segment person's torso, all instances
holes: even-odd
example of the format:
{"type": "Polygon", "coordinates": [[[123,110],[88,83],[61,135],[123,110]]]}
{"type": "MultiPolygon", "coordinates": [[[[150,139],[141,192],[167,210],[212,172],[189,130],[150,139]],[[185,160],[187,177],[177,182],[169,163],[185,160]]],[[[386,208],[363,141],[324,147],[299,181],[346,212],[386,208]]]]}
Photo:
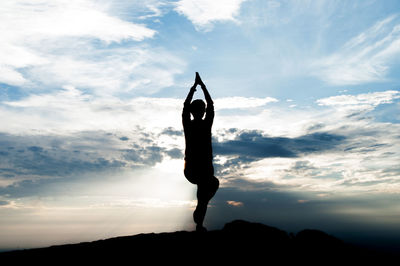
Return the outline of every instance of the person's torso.
{"type": "Polygon", "coordinates": [[[185,160],[207,161],[212,160],[212,146],[211,125],[204,120],[196,121],[193,120],[188,123],[184,129],[186,145],[185,154],[185,160]]]}

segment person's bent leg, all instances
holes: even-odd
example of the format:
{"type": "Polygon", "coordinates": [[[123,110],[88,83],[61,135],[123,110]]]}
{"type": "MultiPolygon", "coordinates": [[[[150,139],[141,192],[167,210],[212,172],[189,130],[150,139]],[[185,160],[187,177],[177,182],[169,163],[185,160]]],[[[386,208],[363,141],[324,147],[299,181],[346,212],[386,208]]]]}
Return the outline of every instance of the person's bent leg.
{"type": "Polygon", "coordinates": [[[208,193],[209,191],[208,197],[208,201],[212,199],[216,193],[219,187],[219,180],[214,176],[211,178],[210,179],[208,185],[208,193]]]}
{"type": "Polygon", "coordinates": [[[184,175],[189,182],[193,184],[197,184],[198,182],[198,175],[193,167],[187,167],[186,163],[185,162],[184,175]]]}

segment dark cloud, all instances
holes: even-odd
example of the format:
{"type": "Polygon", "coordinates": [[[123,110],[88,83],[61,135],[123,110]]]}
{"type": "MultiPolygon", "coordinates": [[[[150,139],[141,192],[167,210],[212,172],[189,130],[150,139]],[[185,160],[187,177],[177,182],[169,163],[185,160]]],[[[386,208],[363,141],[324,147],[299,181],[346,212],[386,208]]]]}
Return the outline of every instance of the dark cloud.
{"type": "Polygon", "coordinates": [[[349,152],[365,153],[369,153],[380,149],[383,148],[391,146],[391,145],[384,143],[370,143],[370,141],[366,140],[363,142],[361,142],[357,141],[353,142],[348,146],[344,149],[344,151],[349,152]]]}
{"type": "Polygon", "coordinates": [[[340,185],[347,187],[355,186],[359,187],[360,186],[368,187],[369,186],[374,186],[378,184],[385,184],[398,183],[398,180],[392,179],[391,180],[387,179],[383,180],[365,181],[360,180],[356,179],[352,180],[351,179],[349,180],[342,181],[340,185]]]}
{"type": "Polygon", "coordinates": [[[171,127],[169,127],[165,129],[160,133],[163,134],[171,136],[183,136],[183,130],[177,130],[171,127]]]}
{"type": "Polygon", "coordinates": [[[296,178],[300,176],[303,177],[322,179],[326,179],[337,180],[343,179],[342,169],[338,167],[336,171],[330,167],[315,167],[310,161],[304,160],[298,160],[283,170],[286,173],[281,178],[287,179],[296,178]]]}
{"type": "Polygon", "coordinates": [[[315,167],[308,161],[299,160],[301,161],[296,161],[292,167],[288,170],[287,171],[291,173],[297,174],[301,174],[308,173],[319,169],[315,167]]]}
{"type": "Polygon", "coordinates": [[[35,153],[39,153],[43,152],[43,148],[41,147],[35,146],[31,146],[27,148],[28,150],[33,152],[35,153]]]}
{"type": "Polygon", "coordinates": [[[125,166],[126,162],[119,160],[117,157],[109,156],[102,151],[110,144],[109,136],[101,132],[97,133],[93,132],[89,135],[85,132],[71,137],[61,136],[18,136],[6,134],[0,134],[0,151],[7,151],[7,156],[1,161],[0,168],[0,176],[3,178],[11,178],[17,176],[21,177],[28,176],[36,176],[57,177],[64,176],[91,171],[101,171],[105,169],[125,166]]]}
{"type": "Polygon", "coordinates": [[[245,132],[239,135],[238,135],[236,139],[223,142],[218,142],[214,141],[214,146],[213,146],[215,154],[222,155],[240,155],[248,157],[256,158],[275,157],[295,157],[296,155],[293,151],[289,150],[282,145],[288,139],[282,138],[267,138],[263,137],[257,132],[245,132]]]}
{"type": "Polygon", "coordinates": [[[322,152],[334,149],[345,140],[344,136],[323,132],[309,134],[295,138],[279,137],[271,137],[265,136],[259,131],[242,131],[237,135],[235,139],[221,142],[214,141],[214,148],[215,154],[224,155],[235,155],[259,159],[271,157],[297,157],[303,154],[322,152]]]}
{"type": "Polygon", "coordinates": [[[395,166],[390,166],[383,169],[381,169],[380,173],[380,177],[384,178],[385,177],[395,177],[400,176],[400,165],[393,165],[395,166]]]}
{"type": "MultiPolygon", "coordinates": [[[[66,136],[58,135],[16,135],[0,133],[0,178],[12,180],[24,180],[14,184],[14,191],[23,186],[30,187],[48,182],[53,179],[71,180],[84,174],[116,170],[122,168],[134,168],[152,166],[162,161],[165,156],[176,158],[182,158],[182,151],[177,148],[168,148],[157,146],[155,134],[144,132],[142,128],[132,132],[132,137],[128,136],[123,137],[103,131],[89,132],[79,132],[73,135],[66,136]],[[125,145],[120,146],[123,139],[125,145]]],[[[8,194],[6,187],[0,194],[8,194]]]]}
{"type": "Polygon", "coordinates": [[[26,152],[17,154],[8,158],[9,168],[0,168],[0,175],[5,172],[12,173],[15,175],[27,175],[50,176],[64,176],[78,173],[82,173],[92,171],[100,171],[111,168],[122,167],[126,165],[125,162],[115,159],[109,159],[101,157],[89,156],[84,156],[80,158],[74,158],[73,152],[65,150],[50,151],[43,148],[41,148],[40,153],[38,150],[31,155],[26,152]]]}
{"type": "Polygon", "coordinates": [[[177,148],[172,148],[174,149],[166,150],[165,152],[167,155],[174,159],[183,159],[184,156],[182,150],[177,148]]]}
{"type": "MultiPolygon", "coordinates": [[[[221,175],[225,175],[239,168],[245,167],[248,163],[266,158],[278,157],[293,158],[300,157],[307,154],[314,153],[326,152],[339,149],[338,146],[344,143],[346,138],[343,136],[326,132],[318,132],[309,134],[294,138],[282,137],[272,137],[266,136],[260,131],[255,130],[249,131],[242,131],[230,129],[229,133],[237,133],[235,139],[219,142],[215,138],[213,142],[213,147],[215,155],[233,156],[221,165],[216,161],[217,174],[221,175]]],[[[298,168],[301,166],[299,162],[298,168]]]]}
{"type": "MultiPolygon", "coordinates": [[[[153,166],[167,157],[175,159],[183,159],[183,153],[181,149],[174,146],[164,147],[157,144],[158,134],[147,132],[142,128],[136,128],[129,134],[118,135],[114,133],[99,131],[90,131],[78,132],[73,135],[16,135],[0,133],[0,178],[13,185],[0,188],[0,195],[12,195],[23,196],[47,193],[43,189],[53,184],[60,184],[64,182],[83,182],[88,181],[99,173],[110,173],[124,169],[133,169],[153,166]]],[[[181,135],[181,132],[168,128],[162,132],[172,137],[181,135]]]]}
{"type": "Polygon", "coordinates": [[[317,123],[315,124],[314,124],[308,127],[307,130],[310,131],[315,131],[320,130],[326,126],[322,123],[317,123]]]}
{"type": "Polygon", "coordinates": [[[123,158],[134,163],[136,165],[149,165],[151,166],[156,164],[157,163],[162,161],[165,150],[165,148],[163,148],[156,146],[148,146],[142,147],[136,144],[134,144],[132,149],[123,150],[123,158]]]}

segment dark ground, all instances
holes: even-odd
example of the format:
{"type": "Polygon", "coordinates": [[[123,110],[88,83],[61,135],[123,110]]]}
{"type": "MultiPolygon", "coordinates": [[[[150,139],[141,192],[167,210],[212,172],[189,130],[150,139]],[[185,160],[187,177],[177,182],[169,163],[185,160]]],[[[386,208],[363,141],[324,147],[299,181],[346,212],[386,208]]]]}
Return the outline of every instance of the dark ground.
{"type": "Polygon", "coordinates": [[[279,265],[286,264],[297,265],[301,263],[320,265],[335,265],[352,263],[374,265],[393,265],[398,263],[399,255],[355,246],[346,243],[321,231],[313,230],[304,230],[295,235],[289,235],[284,231],[258,223],[237,220],[225,225],[223,229],[201,233],[184,231],[154,234],[142,234],[131,236],[119,237],[97,241],[35,249],[22,250],[0,253],[0,261],[2,265],[13,265],[17,263],[40,263],[39,265],[77,264],[112,263],[112,265],[140,265],[176,263],[213,265],[217,263],[229,264],[260,265],[279,265]]]}

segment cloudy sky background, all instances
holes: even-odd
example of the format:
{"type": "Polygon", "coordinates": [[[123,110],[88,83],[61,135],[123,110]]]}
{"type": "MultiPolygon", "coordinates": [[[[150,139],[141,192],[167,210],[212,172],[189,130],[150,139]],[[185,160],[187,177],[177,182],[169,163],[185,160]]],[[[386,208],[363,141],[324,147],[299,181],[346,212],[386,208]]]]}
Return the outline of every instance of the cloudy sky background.
{"type": "Polygon", "coordinates": [[[400,89],[400,3],[396,1],[346,1],[182,0],[178,1],[94,0],[1,0],[0,8],[0,249],[24,248],[93,240],[121,235],[178,230],[193,230],[192,213],[195,203],[195,188],[183,176],[184,141],[181,123],[183,101],[194,79],[194,72],[199,71],[215,101],[216,115],[213,129],[216,175],[222,186],[209,207],[206,224],[211,229],[221,228],[224,223],[237,218],[260,222],[293,232],[306,228],[317,228],[351,241],[377,240],[387,243],[400,243],[400,89]]]}

